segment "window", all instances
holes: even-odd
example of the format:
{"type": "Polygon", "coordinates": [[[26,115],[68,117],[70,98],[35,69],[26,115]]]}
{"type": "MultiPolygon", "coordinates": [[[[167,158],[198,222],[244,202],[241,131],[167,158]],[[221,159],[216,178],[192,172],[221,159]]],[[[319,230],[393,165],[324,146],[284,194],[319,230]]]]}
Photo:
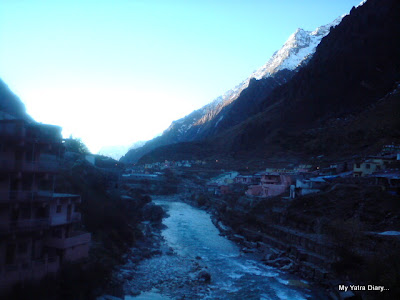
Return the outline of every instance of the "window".
{"type": "Polygon", "coordinates": [[[62,205],[57,205],[56,212],[57,213],[61,213],[62,207],[62,205]]]}
{"type": "Polygon", "coordinates": [[[370,164],[366,164],[366,169],[370,169],[370,164]]]}
{"type": "Polygon", "coordinates": [[[360,168],[360,163],[356,163],[356,168],[360,168]]]}

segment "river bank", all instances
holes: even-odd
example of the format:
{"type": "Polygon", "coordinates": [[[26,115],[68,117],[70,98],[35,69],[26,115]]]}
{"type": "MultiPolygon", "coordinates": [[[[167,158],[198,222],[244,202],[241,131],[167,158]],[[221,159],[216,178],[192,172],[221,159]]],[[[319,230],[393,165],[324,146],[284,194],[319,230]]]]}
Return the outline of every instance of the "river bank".
{"type": "Polygon", "coordinates": [[[241,245],[243,251],[258,254],[264,263],[298,276],[325,289],[330,299],[347,299],[351,296],[355,299],[394,299],[399,292],[398,285],[398,264],[393,262],[398,260],[399,238],[387,236],[378,233],[394,228],[398,228],[398,218],[392,213],[398,210],[398,198],[374,187],[339,184],[335,188],[323,193],[301,197],[292,201],[278,197],[265,199],[251,198],[234,194],[217,197],[208,195],[199,188],[198,193],[185,198],[195,205],[199,203],[213,215],[214,224],[230,239],[241,245]],[[365,286],[373,282],[388,289],[381,293],[365,289],[343,291],[340,286],[365,286]]]}
{"type": "Polygon", "coordinates": [[[125,294],[125,299],[154,299],[158,295],[175,299],[313,299],[317,298],[326,299],[323,290],[284,271],[264,264],[258,254],[247,251],[221,235],[219,230],[213,225],[210,215],[206,212],[182,202],[178,194],[171,197],[154,197],[152,201],[166,209],[169,216],[164,219],[163,224],[167,227],[162,229],[161,234],[154,235],[156,241],[151,246],[152,256],[137,263],[131,260],[123,266],[118,274],[121,280],[125,280],[123,287],[125,294]],[[146,298],[149,294],[153,298],[146,298]]]}
{"type": "MultiPolygon", "coordinates": [[[[187,197],[187,195],[180,195],[179,198],[186,203],[207,211],[211,215],[211,219],[215,227],[219,230],[221,235],[234,242],[239,247],[241,252],[252,256],[252,258],[266,265],[296,276],[297,279],[290,280],[290,284],[306,287],[313,285],[319,289],[319,297],[322,299],[343,299],[347,296],[337,291],[337,281],[326,278],[322,280],[314,277],[316,266],[307,264],[304,260],[304,256],[299,259],[291,253],[291,248],[289,244],[286,244],[277,238],[273,238],[264,234],[259,230],[250,230],[246,225],[236,228],[226,225],[225,221],[229,221],[226,216],[220,215],[221,199],[209,198],[201,193],[199,197],[201,198],[200,205],[197,197],[187,197]]],[[[246,212],[240,211],[240,204],[235,212],[234,208],[230,210],[234,218],[246,219],[246,212]]],[[[254,229],[252,221],[248,225],[254,229]]],[[[352,295],[352,293],[346,293],[352,295]]]]}

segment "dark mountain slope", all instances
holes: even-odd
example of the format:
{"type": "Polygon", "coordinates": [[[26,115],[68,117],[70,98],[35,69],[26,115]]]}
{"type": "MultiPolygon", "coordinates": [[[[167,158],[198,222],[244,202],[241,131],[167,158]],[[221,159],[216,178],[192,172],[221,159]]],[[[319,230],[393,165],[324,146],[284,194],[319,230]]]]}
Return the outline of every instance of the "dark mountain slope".
{"type": "Polygon", "coordinates": [[[391,0],[370,0],[362,6],[351,11],[350,15],[345,17],[340,25],[332,29],[329,35],[320,43],[314,56],[306,67],[300,70],[287,87],[279,91],[264,101],[263,108],[267,107],[276,100],[283,100],[284,108],[283,118],[287,121],[293,121],[297,126],[301,124],[308,127],[316,122],[322,124],[333,116],[358,112],[387,93],[394,88],[394,84],[400,77],[400,41],[398,37],[400,33],[400,2],[391,0]]]}
{"type": "Polygon", "coordinates": [[[261,101],[270,94],[273,89],[287,82],[293,75],[296,72],[310,60],[322,38],[328,34],[331,28],[340,23],[342,17],[339,17],[330,23],[319,27],[312,31],[306,31],[299,28],[293,33],[279,50],[275,52],[269,60],[264,65],[235,87],[205,106],[197,110],[185,117],[173,122],[169,128],[163,132],[161,136],[148,142],[143,148],[130,151],[121,160],[125,162],[134,162],[142,155],[159,146],[181,142],[193,141],[197,141],[214,136],[238,124],[259,111],[258,107],[261,101]]]}
{"type": "MultiPolygon", "coordinates": [[[[375,148],[385,140],[395,141],[400,139],[397,129],[398,123],[395,116],[398,111],[398,92],[388,95],[395,89],[400,78],[400,1],[390,0],[369,0],[361,7],[353,8],[350,14],[322,40],[316,52],[307,65],[300,69],[287,84],[278,87],[258,105],[259,113],[252,116],[242,123],[212,138],[207,145],[212,145],[212,152],[223,153],[236,157],[246,158],[257,156],[261,158],[273,156],[321,154],[334,155],[339,152],[353,153],[375,148]],[[381,124],[385,124],[385,130],[377,131],[381,124]],[[385,97],[391,101],[378,102],[385,97]]],[[[175,146],[175,157],[179,151],[179,147],[175,146]]],[[[160,156],[157,160],[168,157],[160,156]]]]}
{"type": "Polygon", "coordinates": [[[334,159],[353,156],[354,154],[365,155],[378,152],[384,144],[395,142],[400,143],[400,89],[398,88],[386,95],[376,102],[369,105],[362,111],[339,118],[332,118],[321,126],[312,126],[307,128],[295,126],[291,127],[286,124],[281,125],[280,120],[272,118],[280,114],[280,103],[270,108],[268,118],[264,115],[268,112],[261,113],[227,132],[222,136],[215,140],[214,147],[214,152],[228,153],[239,159],[245,159],[256,157],[261,159],[270,158],[295,157],[300,158],[323,154],[334,159]]]}
{"type": "MultiPolygon", "coordinates": [[[[243,125],[246,129],[236,131],[233,149],[245,150],[251,147],[281,143],[281,148],[289,150],[295,146],[298,150],[314,152],[312,148],[304,149],[304,142],[311,142],[313,137],[306,134],[308,129],[316,129],[328,136],[330,134],[323,129],[330,128],[335,121],[353,119],[375,102],[389,93],[396,87],[396,83],[400,78],[400,41],[396,37],[400,36],[400,2],[391,0],[378,1],[370,0],[362,6],[352,10],[349,16],[345,17],[340,25],[333,29],[329,35],[323,39],[316,52],[310,62],[296,74],[288,84],[278,88],[268,97],[264,101],[260,109],[263,113],[254,120],[250,120],[243,125]],[[287,137],[294,143],[284,143],[287,137]],[[240,137],[244,133],[245,137],[240,137]]],[[[352,131],[349,123],[346,131],[352,131]]],[[[321,151],[321,147],[316,147],[314,151],[321,151]]],[[[330,138],[335,140],[335,133],[330,138]]],[[[389,133],[382,132],[383,137],[389,133]]]]}
{"type": "Polygon", "coordinates": [[[283,70],[260,80],[253,79],[249,82],[249,86],[241,92],[239,96],[233,101],[229,103],[225,101],[221,102],[215,101],[207,105],[203,108],[195,111],[184,118],[173,122],[169,128],[164,131],[162,135],[149,141],[142,147],[131,150],[120,160],[124,162],[135,162],[142,156],[158,147],[183,142],[198,141],[215,135],[229,128],[238,124],[254,114],[263,100],[267,96],[277,87],[287,82],[292,77],[295,71],[283,70]]]}
{"type": "Polygon", "coordinates": [[[296,72],[285,69],[274,74],[269,77],[258,80],[252,78],[249,84],[248,88],[244,89],[236,100],[229,105],[223,108],[221,112],[221,118],[217,120],[214,120],[208,124],[208,130],[204,130],[203,138],[207,138],[211,136],[214,136],[240,123],[250,117],[259,112],[260,103],[276,88],[290,80],[295,73],[296,72]]]}

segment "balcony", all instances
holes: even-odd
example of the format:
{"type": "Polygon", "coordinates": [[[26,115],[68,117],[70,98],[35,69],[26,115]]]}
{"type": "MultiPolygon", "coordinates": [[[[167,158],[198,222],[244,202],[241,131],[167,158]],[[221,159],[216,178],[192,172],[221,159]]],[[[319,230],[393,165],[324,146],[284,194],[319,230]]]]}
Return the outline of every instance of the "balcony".
{"type": "Polygon", "coordinates": [[[49,226],[49,220],[48,218],[44,218],[42,219],[29,219],[13,221],[5,222],[1,222],[0,225],[0,232],[3,233],[27,232],[31,231],[35,231],[48,228],[49,226]]]}
{"type": "Polygon", "coordinates": [[[21,164],[21,171],[30,172],[56,172],[59,170],[60,166],[60,162],[58,161],[44,161],[28,162],[26,161],[21,164]]]}
{"type": "Polygon", "coordinates": [[[28,191],[11,191],[7,192],[1,192],[0,195],[0,203],[17,202],[29,202],[33,201],[35,194],[34,192],[28,191]]]}
{"type": "Polygon", "coordinates": [[[275,177],[271,177],[273,176],[269,177],[262,177],[261,179],[261,183],[264,184],[281,184],[281,178],[279,176],[275,177]]]}
{"type": "Polygon", "coordinates": [[[41,279],[48,274],[52,273],[56,273],[59,269],[60,265],[59,257],[55,256],[55,257],[46,258],[38,260],[22,263],[10,265],[4,265],[0,270],[0,289],[10,287],[15,284],[19,282],[27,280],[30,281],[40,280],[41,279]]]}
{"type": "Polygon", "coordinates": [[[17,139],[21,139],[23,138],[25,134],[24,121],[20,120],[2,120],[0,123],[0,137],[5,138],[17,139]]]}
{"type": "Polygon", "coordinates": [[[73,247],[78,245],[87,244],[91,241],[91,234],[86,232],[79,231],[75,231],[70,237],[64,238],[54,238],[54,237],[46,239],[45,244],[47,245],[46,246],[55,248],[60,249],[64,249],[73,247]]]}
{"type": "Polygon", "coordinates": [[[0,170],[3,172],[57,172],[60,167],[60,161],[56,160],[50,161],[33,161],[33,162],[17,160],[0,160],[0,170]]]}
{"type": "Polygon", "coordinates": [[[76,222],[80,222],[81,220],[81,213],[74,212],[69,216],[66,214],[54,215],[50,216],[49,221],[50,226],[53,226],[66,224],[76,222]]]}
{"type": "Polygon", "coordinates": [[[61,143],[62,139],[61,132],[62,128],[58,126],[54,125],[42,124],[30,124],[25,121],[21,120],[0,120],[0,137],[4,139],[12,140],[17,141],[28,141],[38,143],[61,143]]]}
{"type": "Polygon", "coordinates": [[[32,202],[47,201],[55,195],[58,195],[51,192],[45,191],[9,191],[7,192],[0,192],[0,203],[7,203],[28,202],[32,202]]]}
{"type": "Polygon", "coordinates": [[[56,172],[59,170],[60,166],[60,161],[41,161],[31,162],[25,161],[5,160],[1,160],[0,163],[0,170],[3,172],[56,172]]]}

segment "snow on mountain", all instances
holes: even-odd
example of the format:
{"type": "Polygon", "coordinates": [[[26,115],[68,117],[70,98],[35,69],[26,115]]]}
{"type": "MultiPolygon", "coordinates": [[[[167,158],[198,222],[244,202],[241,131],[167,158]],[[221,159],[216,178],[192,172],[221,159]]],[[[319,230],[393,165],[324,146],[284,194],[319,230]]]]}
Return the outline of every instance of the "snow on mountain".
{"type": "Polygon", "coordinates": [[[306,31],[299,28],[291,35],[280,50],[276,51],[266,64],[256,71],[251,74],[248,78],[210,103],[189,115],[179,120],[173,122],[166,132],[177,129],[179,134],[182,135],[193,126],[204,124],[217,116],[224,107],[237,99],[241,92],[248,87],[249,83],[252,78],[259,80],[268,77],[281,70],[285,69],[294,70],[313,55],[319,43],[329,32],[331,27],[338,25],[344,16],[343,15],[327,25],[321,26],[313,31],[306,31]],[[181,128],[176,128],[181,124],[181,128]]]}
{"type": "MultiPolygon", "coordinates": [[[[217,128],[222,120],[224,119],[223,108],[230,104],[238,98],[242,91],[246,89],[252,79],[260,80],[268,77],[272,77],[279,71],[286,69],[293,71],[302,65],[306,64],[311,57],[315,52],[318,45],[324,36],[328,34],[331,27],[338,25],[344,16],[341,16],[329,24],[319,27],[313,31],[306,31],[302,29],[298,29],[290,36],[281,49],[275,52],[265,65],[251,74],[248,78],[224,94],[218,97],[208,104],[184,117],[178,120],[172,122],[170,126],[165,130],[157,142],[153,141],[145,144],[146,149],[139,153],[143,154],[159,146],[180,142],[192,141],[202,137],[205,128],[208,122],[215,120],[214,128],[217,128]]],[[[136,160],[141,157],[135,157],[136,160]]]]}
{"type": "Polygon", "coordinates": [[[313,31],[306,31],[300,28],[297,29],[287,40],[280,50],[276,51],[266,64],[250,75],[247,79],[230,91],[226,93],[232,100],[238,96],[243,89],[247,88],[251,79],[254,78],[258,80],[269,76],[283,69],[295,70],[304,61],[312,56],[315,52],[318,45],[324,36],[325,37],[329,32],[331,27],[333,27],[339,24],[344,16],[344,15],[337,18],[332,22],[326,25],[318,27],[313,31]]]}
{"type": "Polygon", "coordinates": [[[355,7],[360,7],[361,6],[367,2],[367,0],[363,0],[355,7]]]}
{"type": "Polygon", "coordinates": [[[306,31],[300,28],[295,31],[288,39],[280,50],[274,53],[268,62],[258,70],[251,75],[250,78],[260,79],[284,69],[294,70],[306,59],[315,52],[316,48],[324,36],[325,37],[329,32],[331,27],[333,27],[339,24],[343,17],[342,15],[332,22],[326,25],[319,27],[313,31],[306,31]]]}

